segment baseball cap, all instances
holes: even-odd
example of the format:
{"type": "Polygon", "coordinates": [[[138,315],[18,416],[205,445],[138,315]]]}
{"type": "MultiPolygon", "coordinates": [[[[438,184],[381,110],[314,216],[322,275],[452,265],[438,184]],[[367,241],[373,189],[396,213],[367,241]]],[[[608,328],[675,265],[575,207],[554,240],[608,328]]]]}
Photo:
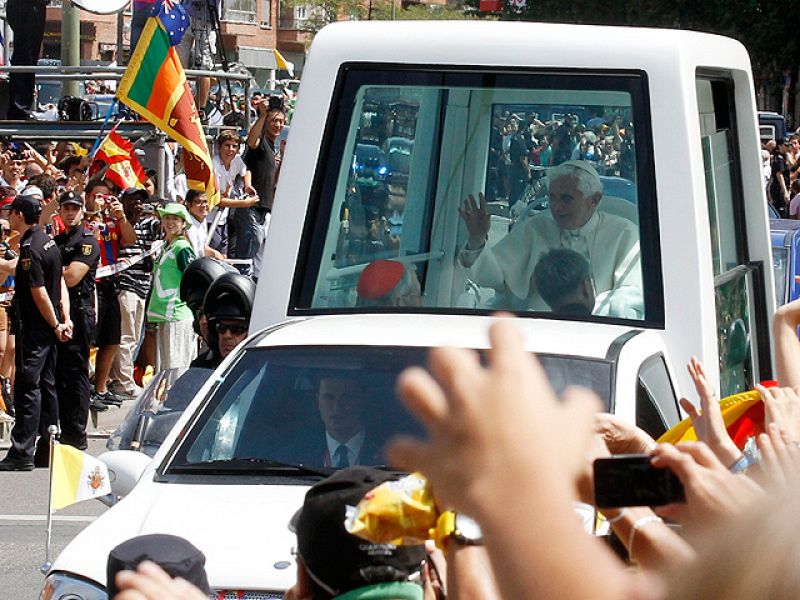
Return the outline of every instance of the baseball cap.
{"type": "Polygon", "coordinates": [[[118,572],[124,570],[135,570],[142,561],[149,560],[156,563],[173,578],[179,577],[193,584],[210,597],[211,592],[205,569],[205,555],[187,540],[177,536],[166,534],[149,534],[132,538],[116,546],[109,554],[107,564],[107,583],[108,597],[113,599],[119,591],[114,578],[118,572]]]}
{"type": "Polygon", "coordinates": [[[782,145],[790,145],[790,137],[786,136],[786,137],[781,138],[779,142],[782,145]]]}
{"type": "Polygon", "coordinates": [[[415,581],[427,556],[424,546],[397,546],[390,544],[374,544],[346,532],[344,523],[348,506],[356,506],[365,494],[384,482],[397,479],[397,475],[373,468],[359,466],[343,469],[313,486],[306,494],[303,506],[293,517],[290,526],[298,536],[297,551],[310,578],[326,591],[335,596],[357,588],[382,583],[415,581]]]}
{"type": "Polygon", "coordinates": [[[384,297],[392,291],[399,283],[403,275],[405,268],[401,263],[393,260],[383,260],[377,260],[372,262],[364,268],[359,277],[357,285],[357,292],[360,297],[367,300],[373,300],[384,297]]]}
{"type": "Polygon", "coordinates": [[[10,208],[10,206],[13,202],[15,198],[15,196],[7,196],[0,199],[0,209],[10,208]]]}
{"type": "Polygon", "coordinates": [[[145,202],[149,199],[149,195],[145,189],[141,188],[127,188],[120,193],[120,198],[123,198],[133,196],[140,196],[143,202],[145,202]]]}
{"type": "Polygon", "coordinates": [[[59,198],[59,205],[71,204],[76,205],[83,207],[84,203],[83,197],[71,190],[63,192],[59,198]]]}
{"type": "Polygon", "coordinates": [[[27,196],[37,198],[39,202],[43,201],[44,196],[42,190],[38,187],[34,185],[29,185],[21,192],[20,196],[27,196]]]}
{"type": "Polygon", "coordinates": [[[17,196],[9,206],[10,209],[18,211],[25,216],[30,218],[38,216],[41,212],[41,205],[39,199],[33,195],[22,194],[17,196]]]}

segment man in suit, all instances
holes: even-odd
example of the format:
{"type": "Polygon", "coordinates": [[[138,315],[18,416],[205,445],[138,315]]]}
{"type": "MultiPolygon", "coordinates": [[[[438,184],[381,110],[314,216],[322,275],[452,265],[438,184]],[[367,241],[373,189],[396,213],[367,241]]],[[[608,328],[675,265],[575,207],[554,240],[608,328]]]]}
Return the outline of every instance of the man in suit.
{"type": "Polygon", "coordinates": [[[317,392],[317,406],[325,431],[325,447],[324,466],[340,468],[363,464],[373,465],[382,463],[380,449],[368,436],[364,420],[366,401],[364,386],[356,378],[343,375],[323,376],[319,381],[317,392]]]}

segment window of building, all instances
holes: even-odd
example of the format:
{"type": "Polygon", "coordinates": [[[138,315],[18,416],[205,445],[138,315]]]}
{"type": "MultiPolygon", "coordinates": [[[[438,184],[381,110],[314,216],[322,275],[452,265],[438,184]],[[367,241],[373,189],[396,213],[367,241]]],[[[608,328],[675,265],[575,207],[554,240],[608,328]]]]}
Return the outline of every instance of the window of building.
{"type": "Polygon", "coordinates": [[[663,306],[648,103],[643,74],[436,72],[342,68],[341,97],[333,102],[333,142],[320,157],[317,192],[309,211],[308,232],[327,232],[304,239],[308,264],[299,264],[295,284],[295,310],[321,313],[405,308],[410,311],[441,312],[489,312],[501,309],[545,317],[663,323],[663,306]],[[381,295],[358,282],[366,266],[387,259],[403,265],[402,274],[391,294],[381,295]],[[476,198],[476,206],[464,205],[469,194],[476,198]]]}
{"type": "Polygon", "coordinates": [[[224,0],[223,11],[223,20],[243,22],[256,22],[256,0],[224,0]]]}
{"type": "Polygon", "coordinates": [[[260,12],[259,17],[261,26],[266,27],[271,27],[271,0],[260,0],[260,12]]]}

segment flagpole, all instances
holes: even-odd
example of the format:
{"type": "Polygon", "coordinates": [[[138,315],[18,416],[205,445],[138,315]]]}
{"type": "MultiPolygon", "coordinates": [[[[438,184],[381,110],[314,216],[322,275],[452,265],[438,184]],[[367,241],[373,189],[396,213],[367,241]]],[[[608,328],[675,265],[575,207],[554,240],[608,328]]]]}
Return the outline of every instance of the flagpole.
{"type": "Polygon", "coordinates": [[[106,116],[104,120],[93,147],[89,155],[93,158],[103,138],[103,134],[112,115],[118,103],[118,99],[115,97],[110,106],[106,116]]]}
{"type": "Polygon", "coordinates": [[[51,558],[52,527],[52,515],[53,517],[52,504],[53,476],[54,458],[54,446],[59,442],[55,439],[59,432],[58,426],[54,425],[48,426],[49,440],[49,485],[48,496],[46,536],[45,562],[41,565],[40,570],[41,574],[46,574],[50,569],[52,565],[51,558]]]}

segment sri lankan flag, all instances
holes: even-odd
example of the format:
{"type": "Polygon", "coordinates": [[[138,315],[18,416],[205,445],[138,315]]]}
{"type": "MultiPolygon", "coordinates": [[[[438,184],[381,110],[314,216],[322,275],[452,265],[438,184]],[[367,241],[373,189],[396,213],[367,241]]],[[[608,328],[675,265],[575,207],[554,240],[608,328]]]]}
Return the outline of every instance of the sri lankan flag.
{"type": "Polygon", "coordinates": [[[205,191],[212,206],[218,202],[219,196],[216,189],[214,171],[196,106],[175,48],[185,28],[186,16],[182,6],[166,0],[157,15],[149,17],[118,88],[117,98],[179,143],[193,159],[187,161],[187,180],[189,188],[205,191]]]}

